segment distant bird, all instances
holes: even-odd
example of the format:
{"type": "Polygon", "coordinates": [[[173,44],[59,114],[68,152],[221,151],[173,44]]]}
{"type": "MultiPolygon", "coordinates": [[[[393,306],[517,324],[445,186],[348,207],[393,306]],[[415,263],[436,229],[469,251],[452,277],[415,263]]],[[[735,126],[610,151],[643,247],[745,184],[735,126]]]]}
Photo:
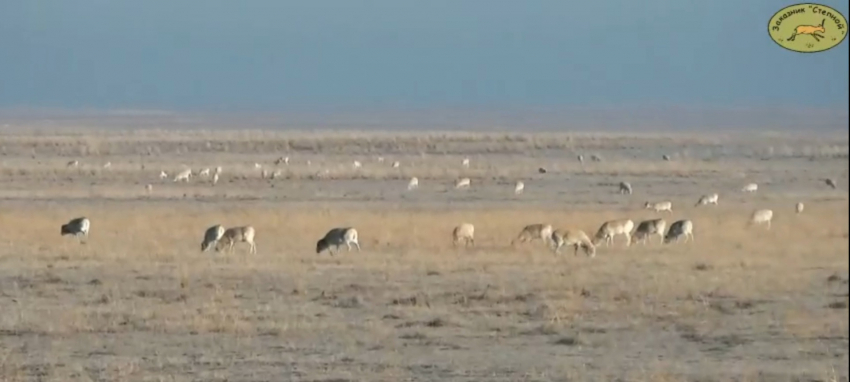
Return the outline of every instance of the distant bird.
{"type": "Polygon", "coordinates": [[[804,205],[802,202],[798,202],[795,207],[796,213],[802,213],[804,209],[804,205]]]}
{"type": "Polygon", "coordinates": [[[828,178],[824,180],[825,183],[832,188],[835,189],[837,188],[837,184],[834,179],[830,178],[828,178]]]}
{"type": "Polygon", "coordinates": [[[516,195],[522,194],[522,193],[524,189],[524,183],[521,181],[517,181],[516,186],[515,184],[515,189],[514,191],[516,195]]]}
{"type": "Polygon", "coordinates": [[[584,156],[582,155],[578,155],[577,158],[580,163],[584,163],[584,156]]]}
{"type": "Polygon", "coordinates": [[[548,172],[547,171],[545,168],[541,167],[538,170],[538,171],[540,174],[544,174],[548,172]]]}
{"type": "Polygon", "coordinates": [[[671,157],[670,156],[665,154],[665,155],[662,156],[662,159],[665,161],[670,161],[671,159],[671,157]]]}
{"type": "Polygon", "coordinates": [[[77,167],[79,166],[79,162],[76,160],[72,160],[67,163],[66,167],[77,167]]]}

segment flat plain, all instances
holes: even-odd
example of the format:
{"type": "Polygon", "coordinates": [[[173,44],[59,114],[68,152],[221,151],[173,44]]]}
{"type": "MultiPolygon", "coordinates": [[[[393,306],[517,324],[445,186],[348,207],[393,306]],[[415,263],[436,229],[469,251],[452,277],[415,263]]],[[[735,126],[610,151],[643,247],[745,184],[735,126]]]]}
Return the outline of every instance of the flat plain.
{"type": "Polygon", "coordinates": [[[848,381],[848,141],[846,135],[586,133],[423,133],[162,130],[96,131],[0,131],[0,381],[407,381],[848,381]],[[694,242],[632,244],[617,236],[614,246],[600,246],[594,259],[568,249],[558,256],[541,243],[510,244],[525,224],[544,223],[594,234],[603,221],[618,218],[642,219],[693,220],[694,242]],[[203,231],[212,224],[255,226],[258,253],[250,256],[243,242],[232,253],[200,252],[203,231]],[[356,226],[363,251],[315,254],[315,244],[330,228],[356,226]],[[59,235],[59,226],[77,215],[92,219],[91,233],[84,243],[59,235]],[[453,247],[450,230],[464,221],[475,225],[475,247],[453,247]],[[223,168],[218,182],[194,174],[187,183],[172,181],[178,171],[223,168]],[[774,209],[771,229],[746,224],[751,213],[758,208],[774,209]],[[644,202],[672,201],[672,213],[644,210],[644,202]],[[719,193],[719,205],[695,206],[700,195],[719,193]],[[623,180],[632,184],[633,195],[618,194],[616,185],[623,180]],[[454,189],[455,181],[467,177],[470,189],[454,189]],[[751,181],[759,184],[757,193],[740,192],[751,181]],[[408,191],[408,180],[415,175],[421,186],[408,191]],[[523,194],[514,194],[515,182],[525,183],[523,194]],[[826,177],[837,180],[837,190],[825,185],[826,177]],[[803,214],[794,212],[796,202],[806,203],[803,214]]]}

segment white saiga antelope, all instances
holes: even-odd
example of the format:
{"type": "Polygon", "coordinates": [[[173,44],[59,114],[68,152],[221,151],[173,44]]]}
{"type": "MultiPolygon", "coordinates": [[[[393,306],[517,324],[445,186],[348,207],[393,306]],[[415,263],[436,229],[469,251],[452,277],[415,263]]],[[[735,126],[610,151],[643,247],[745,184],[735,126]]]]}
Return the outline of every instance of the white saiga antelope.
{"type": "Polygon", "coordinates": [[[524,189],[524,183],[521,181],[517,181],[515,186],[514,193],[517,195],[519,195],[523,193],[524,189]]]}
{"type": "Polygon", "coordinates": [[[671,213],[672,213],[672,202],[668,201],[665,201],[661,202],[654,203],[646,202],[645,205],[645,209],[650,209],[655,211],[656,212],[660,212],[665,211],[671,213]]]}
{"type": "Polygon", "coordinates": [[[561,230],[559,229],[552,232],[551,237],[553,251],[558,255],[563,246],[574,246],[574,256],[579,254],[578,253],[579,248],[582,248],[588,257],[595,257],[596,251],[595,246],[584,231],[578,230],[561,230]]]}
{"type": "Polygon", "coordinates": [[[469,178],[463,178],[459,180],[458,180],[455,186],[456,189],[467,188],[471,187],[471,182],[469,178]]]}
{"type": "Polygon", "coordinates": [[[549,224],[532,224],[524,227],[520,232],[516,238],[511,241],[511,245],[513,245],[517,242],[522,243],[529,241],[533,241],[538,239],[542,240],[545,244],[549,244],[552,238],[553,227],[549,224]]]}
{"type": "Polygon", "coordinates": [[[409,182],[407,188],[408,190],[412,190],[418,188],[419,186],[419,182],[417,177],[412,177],[409,182]]]}
{"type": "Polygon", "coordinates": [[[453,243],[454,246],[457,246],[462,239],[464,242],[464,246],[474,246],[474,226],[469,223],[463,223],[453,229],[452,233],[453,243]]]}
{"type": "Polygon", "coordinates": [[[710,204],[717,205],[719,197],[718,194],[714,193],[709,195],[704,195],[699,199],[695,205],[695,207],[710,204]]]}
{"type": "Polygon", "coordinates": [[[742,187],[741,191],[744,192],[754,193],[755,192],[758,190],[758,184],[754,183],[750,183],[742,187]]]}
{"type": "Polygon", "coordinates": [[[629,219],[620,219],[608,221],[602,224],[594,237],[594,245],[598,246],[600,242],[605,241],[607,247],[614,244],[614,237],[617,235],[624,235],[627,239],[627,246],[631,246],[631,232],[634,227],[633,221],[629,219]]]}
{"type": "Polygon", "coordinates": [[[773,211],[769,209],[760,209],[753,212],[750,219],[749,223],[750,225],[757,224],[755,225],[767,223],[766,224],[768,231],[771,227],[771,223],[773,215],[773,211]]]}
{"type": "Polygon", "coordinates": [[[183,181],[188,182],[192,174],[192,170],[190,169],[186,169],[181,172],[177,174],[173,180],[174,182],[183,181]]]}
{"type": "Polygon", "coordinates": [[[225,230],[216,246],[216,251],[220,250],[219,244],[228,247],[228,252],[232,253],[234,245],[238,242],[246,242],[249,246],[249,253],[256,254],[255,233],[255,229],[251,226],[241,226],[239,227],[233,227],[225,230]]]}

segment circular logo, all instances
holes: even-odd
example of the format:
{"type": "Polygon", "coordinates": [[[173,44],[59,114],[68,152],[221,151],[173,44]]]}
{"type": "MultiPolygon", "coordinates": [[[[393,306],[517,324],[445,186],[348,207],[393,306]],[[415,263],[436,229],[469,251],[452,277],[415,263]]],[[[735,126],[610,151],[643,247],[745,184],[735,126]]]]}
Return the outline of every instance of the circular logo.
{"type": "Polygon", "coordinates": [[[804,53],[812,53],[826,51],[840,44],[845,38],[847,34],[847,20],[843,15],[831,7],[819,4],[809,3],[803,3],[789,6],[780,10],[771,17],[768,26],[768,31],[772,40],[782,47],[792,51],[804,53]]]}

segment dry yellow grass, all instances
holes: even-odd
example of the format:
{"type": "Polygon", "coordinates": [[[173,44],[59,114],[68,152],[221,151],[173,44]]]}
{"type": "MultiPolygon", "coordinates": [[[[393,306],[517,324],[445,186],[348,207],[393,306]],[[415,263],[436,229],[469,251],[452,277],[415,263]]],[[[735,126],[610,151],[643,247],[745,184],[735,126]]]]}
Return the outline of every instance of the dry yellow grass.
{"type": "MultiPolygon", "coordinates": [[[[486,380],[758,381],[847,378],[848,198],[812,190],[805,214],[793,214],[794,198],[778,192],[750,198],[722,195],[719,206],[693,208],[697,195],[683,187],[679,206],[667,222],[684,217],[694,221],[695,243],[624,247],[622,237],[611,247],[599,246],[596,258],[553,253],[538,242],[510,247],[510,241],[525,224],[545,222],[556,227],[594,232],[604,220],[627,217],[637,222],[657,214],[642,209],[643,195],[626,205],[613,202],[621,197],[597,192],[595,205],[569,204],[570,196],[540,191],[539,198],[563,201],[557,207],[483,200],[497,184],[485,184],[480,199],[445,199],[425,186],[421,200],[377,198],[380,182],[360,205],[344,196],[322,200],[296,193],[293,202],[272,197],[285,183],[250,200],[223,198],[221,192],[238,194],[239,182],[226,191],[211,189],[205,199],[145,199],[127,192],[135,186],[132,176],[103,172],[113,194],[84,193],[86,181],[74,174],[64,187],[53,177],[26,177],[5,183],[17,193],[0,204],[0,380],[486,380]],[[199,252],[204,229],[217,222],[226,226],[253,225],[259,254],[249,256],[246,246],[237,244],[233,255],[199,252]],[[329,228],[352,225],[359,230],[362,252],[315,255],[315,243],[329,228]],[[87,245],[59,235],[59,225],[74,216],[87,216],[93,223],[87,245]],[[475,224],[475,248],[452,247],[451,229],[462,221],[475,224]],[[777,211],[771,231],[745,225],[752,205],[777,211]],[[64,195],[69,186],[80,192],[64,195]]],[[[703,188],[711,181],[694,174],[685,178],[703,188]]],[[[259,154],[242,154],[241,161],[251,164],[259,154]]],[[[10,164],[26,158],[14,157],[3,171],[21,171],[10,164]]],[[[174,196],[191,186],[173,186],[174,196]]],[[[486,167],[481,176],[500,176],[486,167]]],[[[834,163],[828,171],[847,171],[834,163]]],[[[575,183],[593,188],[596,181],[575,183]]],[[[162,161],[190,159],[165,156],[162,161]]],[[[514,197],[509,186],[504,200],[514,197]]]]}

